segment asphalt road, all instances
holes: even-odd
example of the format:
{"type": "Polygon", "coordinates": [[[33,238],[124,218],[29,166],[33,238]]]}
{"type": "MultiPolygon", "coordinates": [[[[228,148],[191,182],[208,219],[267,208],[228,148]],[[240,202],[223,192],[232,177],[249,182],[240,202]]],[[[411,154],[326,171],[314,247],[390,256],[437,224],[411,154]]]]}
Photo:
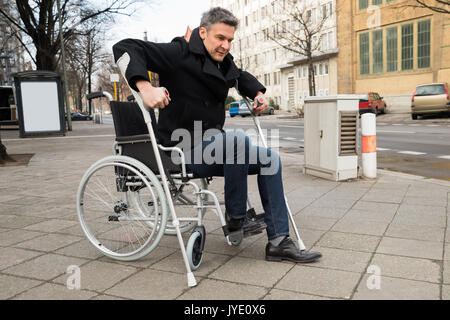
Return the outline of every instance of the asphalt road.
{"type": "MultiPolygon", "coordinates": [[[[431,178],[441,179],[450,181],[450,117],[431,117],[421,120],[412,120],[408,114],[388,114],[377,117],[377,164],[379,168],[413,174],[431,178]]],[[[278,119],[275,115],[274,116],[260,117],[261,125],[265,132],[269,146],[277,147],[286,152],[299,153],[303,152],[304,138],[304,119],[278,119]]],[[[250,136],[256,137],[255,127],[251,118],[234,117],[236,118],[227,118],[224,128],[249,130],[250,136]]]]}

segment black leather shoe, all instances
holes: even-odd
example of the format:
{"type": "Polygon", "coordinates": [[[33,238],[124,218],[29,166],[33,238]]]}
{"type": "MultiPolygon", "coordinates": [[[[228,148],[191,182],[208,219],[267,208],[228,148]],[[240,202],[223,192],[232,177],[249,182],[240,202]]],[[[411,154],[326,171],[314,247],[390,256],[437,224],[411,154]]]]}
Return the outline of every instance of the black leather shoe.
{"type": "Polygon", "coordinates": [[[270,242],[266,245],[266,261],[279,261],[286,260],[298,263],[309,263],[317,261],[322,255],[321,253],[317,252],[312,252],[300,251],[295,245],[291,238],[287,237],[277,246],[273,246],[270,242]]]}
{"type": "Polygon", "coordinates": [[[230,218],[227,223],[227,225],[229,232],[233,232],[240,231],[242,228],[244,238],[261,233],[267,227],[265,223],[262,221],[252,221],[245,217],[245,218],[240,219],[236,219],[230,218]]]}

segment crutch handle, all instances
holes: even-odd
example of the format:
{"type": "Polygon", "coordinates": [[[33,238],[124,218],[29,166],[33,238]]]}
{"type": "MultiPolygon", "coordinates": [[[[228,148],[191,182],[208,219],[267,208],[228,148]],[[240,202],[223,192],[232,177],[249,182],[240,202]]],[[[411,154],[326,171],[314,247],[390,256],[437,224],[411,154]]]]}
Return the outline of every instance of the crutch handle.
{"type": "Polygon", "coordinates": [[[170,95],[168,90],[164,87],[160,87],[162,88],[165,95],[168,99],[170,99],[170,95]]]}
{"type": "Polygon", "coordinates": [[[265,101],[263,97],[261,96],[257,98],[257,105],[258,107],[264,104],[265,101]]]}

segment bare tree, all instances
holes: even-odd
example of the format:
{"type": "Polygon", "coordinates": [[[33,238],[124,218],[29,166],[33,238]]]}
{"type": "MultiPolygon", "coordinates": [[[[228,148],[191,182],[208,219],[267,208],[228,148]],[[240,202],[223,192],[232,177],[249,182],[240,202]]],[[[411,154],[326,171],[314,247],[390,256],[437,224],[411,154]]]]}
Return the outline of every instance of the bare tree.
{"type": "MultiPolygon", "coordinates": [[[[82,110],[82,101],[87,88],[87,94],[92,93],[92,75],[110,58],[110,54],[108,54],[103,50],[105,42],[104,36],[105,32],[103,28],[97,24],[90,24],[83,32],[75,36],[67,45],[67,57],[69,68],[69,90],[76,99],[74,104],[76,105],[78,109],[82,110]]],[[[93,113],[89,104],[89,114],[93,113]]]]}
{"type": "Polygon", "coordinates": [[[267,30],[267,37],[275,42],[286,50],[293,52],[300,56],[305,57],[306,64],[308,65],[308,73],[309,95],[316,96],[316,89],[313,62],[314,54],[319,52],[321,41],[321,33],[328,16],[319,15],[319,20],[312,16],[312,10],[305,1],[289,0],[284,1],[274,1],[272,5],[276,6],[275,10],[280,13],[272,13],[268,15],[274,23],[271,31],[267,30]]]}
{"type": "MultiPolygon", "coordinates": [[[[57,55],[60,50],[60,42],[58,37],[59,29],[58,23],[59,15],[56,4],[56,0],[16,0],[9,3],[18,12],[19,18],[17,19],[6,10],[0,7],[0,14],[19,31],[31,38],[36,51],[34,61],[38,70],[46,70],[57,71],[57,55]]],[[[63,23],[63,30],[62,30],[64,42],[68,41],[72,37],[78,32],[80,26],[93,19],[101,17],[107,19],[116,14],[120,14],[131,15],[133,4],[137,2],[143,2],[138,0],[108,0],[102,1],[103,5],[94,5],[90,2],[79,0],[62,0],[61,11],[61,16],[63,23]]]]}
{"type": "MultiPolygon", "coordinates": [[[[120,71],[113,61],[111,56],[109,62],[104,63],[101,70],[96,74],[97,82],[98,87],[101,87],[103,91],[106,91],[110,93],[114,93],[114,86],[110,79],[110,74],[120,74],[120,71]]],[[[131,92],[124,78],[120,75],[120,81],[117,85],[118,96],[118,100],[127,101],[127,97],[131,95],[131,92]]],[[[154,75],[152,72],[152,81],[155,81],[154,75]]]]}
{"type": "Polygon", "coordinates": [[[449,14],[450,14],[450,1],[446,0],[413,0],[414,4],[409,4],[406,6],[417,8],[425,8],[433,11],[438,13],[449,14]]]}

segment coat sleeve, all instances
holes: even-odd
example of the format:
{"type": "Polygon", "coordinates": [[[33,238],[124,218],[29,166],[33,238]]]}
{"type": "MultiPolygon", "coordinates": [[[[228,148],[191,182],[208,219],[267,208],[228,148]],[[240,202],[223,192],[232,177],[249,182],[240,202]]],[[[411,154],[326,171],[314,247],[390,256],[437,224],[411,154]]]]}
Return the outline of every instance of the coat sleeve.
{"type": "Polygon", "coordinates": [[[125,53],[128,53],[130,57],[130,62],[127,68],[125,76],[129,84],[134,90],[138,91],[135,85],[136,81],[142,79],[149,80],[148,69],[159,74],[170,72],[177,68],[178,60],[179,62],[187,41],[181,38],[175,38],[171,43],[156,43],[135,39],[129,39],[121,40],[113,46],[113,51],[115,62],[125,53]]]}
{"type": "Polygon", "coordinates": [[[240,71],[240,75],[238,79],[238,87],[240,92],[253,100],[256,96],[256,94],[260,91],[265,94],[266,90],[266,89],[254,76],[247,72],[242,70],[238,70],[240,71]]]}

